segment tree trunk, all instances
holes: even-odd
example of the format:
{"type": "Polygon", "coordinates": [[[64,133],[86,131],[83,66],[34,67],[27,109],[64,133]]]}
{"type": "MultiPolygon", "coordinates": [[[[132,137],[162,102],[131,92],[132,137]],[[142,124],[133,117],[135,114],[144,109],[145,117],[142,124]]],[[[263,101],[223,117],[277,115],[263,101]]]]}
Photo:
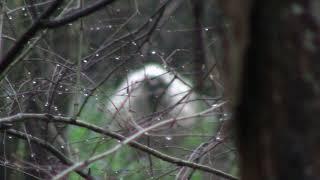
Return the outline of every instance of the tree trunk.
{"type": "MultiPolygon", "coordinates": [[[[320,124],[319,118],[320,112],[320,95],[319,28],[317,20],[319,17],[315,8],[318,2],[314,0],[288,0],[280,1],[276,0],[264,1],[251,1],[251,8],[247,24],[241,24],[248,27],[248,46],[244,46],[244,53],[236,54],[238,59],[243,62],[242,79],[238,101],[236,108],[235,122],[240,156],[241,177],[246,180],[281,179],[299,180],[306,179],[318,179],[320,175],[319,144],[320,138],[319,134],[320,124]]],[[[237,23],[247,23],[244,21],[240,22],[233,18],[233,35],[237,37],[237,23]]],[[[238,46],[243,42],[236,42],[238,46]]],[[[244,40],[240,38],[235,40],[244,40]]]]}

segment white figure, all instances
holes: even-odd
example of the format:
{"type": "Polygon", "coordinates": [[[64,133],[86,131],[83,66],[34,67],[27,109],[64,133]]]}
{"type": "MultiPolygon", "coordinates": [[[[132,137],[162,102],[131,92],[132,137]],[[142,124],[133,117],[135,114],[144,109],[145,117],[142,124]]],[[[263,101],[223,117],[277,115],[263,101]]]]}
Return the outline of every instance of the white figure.
{"type": "MultiPolygon", "coordinates": [[[[125,130],[131,132],[147,127],[158,122],[163,119],[174,118],[191,115],[197,112],[198,103],[195,100],[196,96],[193,92],[189,82],[181,79],[182,77],[177,76],[173,73],[168,71],[160,65],[150,64],[141,69],[128,74],[127,79],[120,85],[115,94],[110,100],[108,107],[112,121],[110,126],[114,130],[125,130]]],[[[166,129],[175,129],[178,127],[190,127],[194,123],[194,119],[187,119],[180,121],[176,121],[170,124],[155,129],[154,131],[166,129]]]]}

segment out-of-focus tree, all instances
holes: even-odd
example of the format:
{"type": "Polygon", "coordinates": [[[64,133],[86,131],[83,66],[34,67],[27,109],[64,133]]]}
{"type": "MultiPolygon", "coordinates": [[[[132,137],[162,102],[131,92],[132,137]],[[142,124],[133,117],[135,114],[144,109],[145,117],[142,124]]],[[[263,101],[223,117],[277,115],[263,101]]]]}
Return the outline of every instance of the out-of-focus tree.
{"type": "Polygon", "coordinates": [[[240,170],[241,178],[246,180],[285,179],[295,180],[310,179],[316,179],[320,178],[319,169],[319,133],[320,124],[318,119],[320,112],[319,99],[320,101],[319,86],[320,79],[319,72],[319,50],[320,44],[319,33],[319,1],[314,0],[256,1],[238,1],[230,0],[222,2],[226,15],[231,19],[231,37],[228,58],[230,64],[228,74],[235,73],[230,76],[229,85],[232,89],[230,94],[234,97],[233,104],[235,112],[234,123],[236,127],[236,137],[238,142],[240,161],[240,170]]]}

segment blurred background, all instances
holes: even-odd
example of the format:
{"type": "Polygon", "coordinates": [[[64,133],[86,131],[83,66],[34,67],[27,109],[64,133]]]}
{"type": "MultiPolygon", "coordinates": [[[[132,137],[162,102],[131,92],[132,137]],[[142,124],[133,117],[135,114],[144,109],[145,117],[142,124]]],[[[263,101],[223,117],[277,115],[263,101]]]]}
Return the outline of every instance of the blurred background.
{"type": "MultiPolygon", "coordinates": [[[[33,36],[24,46],[23,51],[19,54],[6,72],[1,75],[0,96],[0,113],[2,118],[20,113],[45,113],[57,117],[75,118],[94,126],[128,137],[163,120],[188,117],[180,121],[175,120],[163,126],[145,132],[135,140],[148,147],[172,157],[206,165],[232,175],[238,176],[237,157],[231,135],[224,126],[230,118],[231,114],[227,107],[229,102],[225,94],[222,72],[224,53],[223,42],[226,38],[228,24],[224,19],[215,1],[176,1],[123,0],[114,2],[89,15],[57,28],[44,28],[33,36]]],[[[61,122],[36,120],[31,118],[14,124],[11,129],[0,130],[0,179],[49,179],[63,170],[69,165],[63,162],[57,151],[73,162],[86,160],[119,145],[119,140],[88,128],[61,122]],[[42,144],[50,144],[54,150],[50,150],[42,144]]],[[[221,176],[169,162],[133,147],[125,145],[115,152],[83,168],[83,173],[99,179],[226,179],[221,176]]],[[[52,3],[52,0],[2,0],[0,13],[1,54],[5,54],[52,3]]],[[[94,5],[95,1],[70,0],[61,4],[50,17],[51,20],[69,16],[78,11],[94,5]]],[[[65,179],[83,179],[78,173],[72,172],[65,179]]]]}

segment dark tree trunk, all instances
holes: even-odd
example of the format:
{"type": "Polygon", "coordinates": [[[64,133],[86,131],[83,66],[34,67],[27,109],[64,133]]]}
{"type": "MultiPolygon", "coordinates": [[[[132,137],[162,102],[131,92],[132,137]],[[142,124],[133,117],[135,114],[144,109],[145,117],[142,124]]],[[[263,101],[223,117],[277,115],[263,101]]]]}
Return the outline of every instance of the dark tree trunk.
{"type": "MultiPolygon", "coordinates": [[[[241,176],[244,180],[282,179],[299,180],[319,179],[320,175],[320,137],[319,133],[320,127],[320,89],[319,28],[316,20],[319,16],[314,9],[316,0],[280,0],[260,1],[256,0],[251,2],[251,8],[247,24],[248,30],[248,46],[244,46],[244,53],[237,54],[243,63],[242,78],[239,98],[237,98],[235,121],[237,138],[239,147],[241,176]]],[[[233,18],[236,28],[237,23],[242,23],[233,18]]],[[[239,35],[234,28],[234,36],[239,35]]],[[[237,38],[235,43],[242,44],[237,38]]]]}

